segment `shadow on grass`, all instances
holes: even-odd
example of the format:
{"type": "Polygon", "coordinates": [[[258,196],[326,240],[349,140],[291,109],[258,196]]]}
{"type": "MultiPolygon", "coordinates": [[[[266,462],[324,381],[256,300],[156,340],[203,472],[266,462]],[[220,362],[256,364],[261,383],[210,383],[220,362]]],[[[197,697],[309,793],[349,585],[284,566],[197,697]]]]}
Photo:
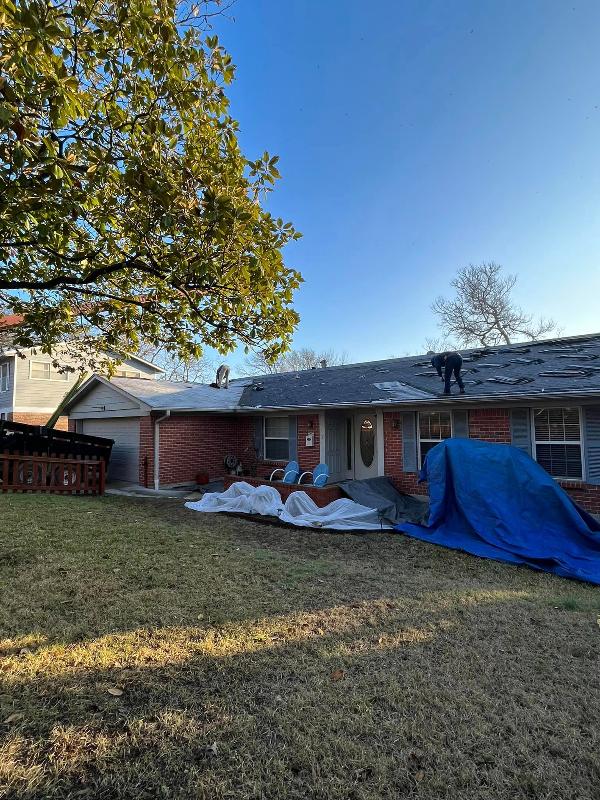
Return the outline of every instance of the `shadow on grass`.
{"type": "Polygon", "coordinates": [[[598,590],[528,570],[478,559],[396,536],[374,534],[361,537],[279,529],[241,520],[195,514],[175,503],[85,498],[15,498],[1,508],[8,527],[0,536],[1,721],[16,715],[2,730],[0,797],[29,798],[319,798],[323,800],[378,800],[382,798],[592,798],[598,781],[598,629],[593,611],[598,590]]]}
{"type": "Polygon", "coordinates": [[[465,597],[445,593],[413,606],[384,599],[298,615],[285,615],[209,629],[199,627],[132,631],[66,647],[48,646],[5,660],[2,702],[24,717],[5,727],[0,761],[0,791],[13,798],[46,797],[308,798],[485,797],[592,797],[598,777],[596,720],[599,708],[595,667],[598,651],[581,622],[563,633],[533,610],[525,595],[503,590],[465,597]],[[108,693],[114,687],[124,692],[117,698],[108,693]]]}

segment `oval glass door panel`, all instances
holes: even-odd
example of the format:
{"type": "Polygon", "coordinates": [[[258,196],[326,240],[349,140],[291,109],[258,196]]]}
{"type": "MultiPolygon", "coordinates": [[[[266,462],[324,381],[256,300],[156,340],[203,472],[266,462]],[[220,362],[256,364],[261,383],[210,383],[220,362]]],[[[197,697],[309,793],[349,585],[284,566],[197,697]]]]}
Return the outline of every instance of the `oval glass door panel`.
{"type": "Polygon", "coordinates": [[[374,458],[375,436],[374,426],[372,420],[368,418],[364,418],[361,424],[360,435],[360,451],[362,461],[365,467],[369,467],[372,463],[374,458]]]}

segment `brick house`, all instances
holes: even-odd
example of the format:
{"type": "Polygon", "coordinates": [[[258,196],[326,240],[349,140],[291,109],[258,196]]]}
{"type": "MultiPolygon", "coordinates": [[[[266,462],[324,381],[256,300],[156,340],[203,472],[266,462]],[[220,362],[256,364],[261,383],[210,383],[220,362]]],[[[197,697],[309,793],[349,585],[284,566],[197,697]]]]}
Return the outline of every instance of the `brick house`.
{"type": "Polygon", "coordinates": [[[66,406],[74,428],[115,438],[116,465],[112,477],[157,486],[191,481],[202,471],[212,479],[224,476],[223,457],[233,454],[248,473],[263,477],[292,458],[306,471],[323,461],[329,465],[333,481],[388,475],[403,492],[426,493],[426,486],[418,484],[418,470],[428,450],[441,440],[453,436],[511,444],[530,454],[584,507],[600,513],[600,334],[465,351],[463,373],[468,393],[441,397],[439,379],[425,356],[323,368],[232,381],[226,390],[203,385],[92,376],[66,406]]]}

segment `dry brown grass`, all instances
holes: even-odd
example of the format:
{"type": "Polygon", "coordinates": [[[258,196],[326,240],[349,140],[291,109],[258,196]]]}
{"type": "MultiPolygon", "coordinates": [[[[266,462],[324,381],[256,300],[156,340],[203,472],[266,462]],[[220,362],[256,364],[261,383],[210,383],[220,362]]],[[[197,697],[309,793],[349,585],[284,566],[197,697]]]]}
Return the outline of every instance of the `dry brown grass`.
{"type": "Polygon", "coordinates": [[[170,501],[0,496],[0,724],[0,797],[17,798],[151,798],[372,800],[402,798],[597,800],[600,786],[599,589],[437,548],[393,534],[347,535],[281,529],[223,516],[202,516],[170,501]]]}

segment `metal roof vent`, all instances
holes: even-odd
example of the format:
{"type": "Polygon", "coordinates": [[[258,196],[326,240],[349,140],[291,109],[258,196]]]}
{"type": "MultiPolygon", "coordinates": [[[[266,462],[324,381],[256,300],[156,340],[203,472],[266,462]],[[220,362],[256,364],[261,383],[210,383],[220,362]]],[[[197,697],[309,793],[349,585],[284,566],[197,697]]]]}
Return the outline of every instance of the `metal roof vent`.
{"type": "Polygon", "coordinates": [[[326,359],[321,359],[320,362],[320,366],[321,368],[325,368],[328,366],[327,361],[326,359]]]}

